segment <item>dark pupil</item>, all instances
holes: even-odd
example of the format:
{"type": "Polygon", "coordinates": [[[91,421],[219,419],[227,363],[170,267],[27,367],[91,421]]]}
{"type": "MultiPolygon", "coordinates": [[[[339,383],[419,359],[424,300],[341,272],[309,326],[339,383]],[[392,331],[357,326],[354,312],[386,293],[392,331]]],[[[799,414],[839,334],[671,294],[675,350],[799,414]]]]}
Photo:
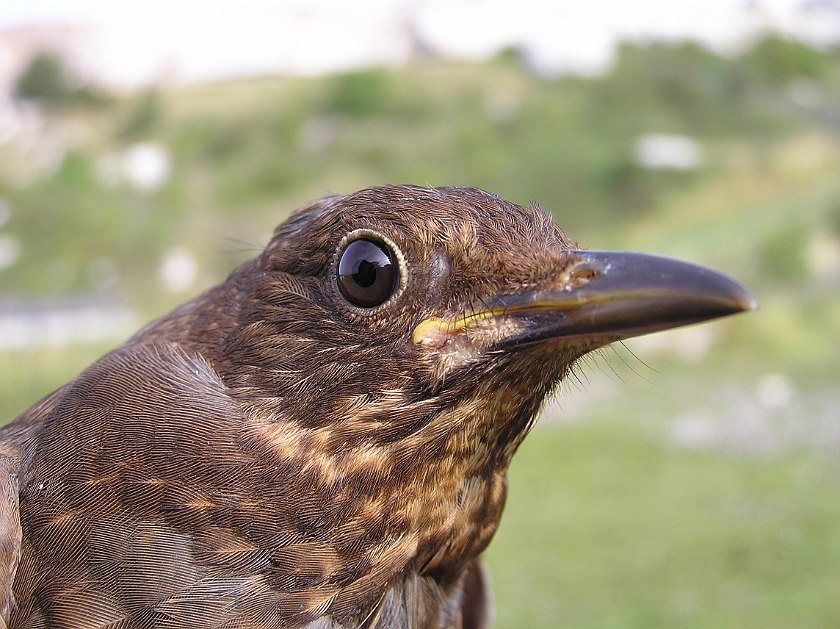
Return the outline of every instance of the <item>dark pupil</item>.
{"type": "Polygon", "coordinates": [[[354,281],[360,286],[367,289],[375,283],[377,276],[377,266],[373,263],[367,260],[363,260],[359,262],[357,270],[352,275],[354,281]]]}
{"type": "Polygon", "coordinates": [[[397,274],[390,249],[383,243],[368,239],[360,239],[352,242],[342,252],[338,266],[338,286],[341,293],[351,304],[364,308],[371,308],[381,305],[392,295],[396,286],[397,274]]]}

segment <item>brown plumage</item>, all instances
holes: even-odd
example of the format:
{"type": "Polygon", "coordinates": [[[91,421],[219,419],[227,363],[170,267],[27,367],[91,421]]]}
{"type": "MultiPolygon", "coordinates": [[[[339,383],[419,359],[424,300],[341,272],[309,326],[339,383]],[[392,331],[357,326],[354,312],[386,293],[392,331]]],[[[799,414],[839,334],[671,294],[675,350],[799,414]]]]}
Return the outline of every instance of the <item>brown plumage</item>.
{"type": "Polygon", "coordinates": [[[0,627],[181,628],[477,628],[486,626],[484,582],[478,560],[496,530],[505,500],[506,468],[545,399],[583,353],[618,339],[752,308],[751,297],[735,283],[706,269],[650,256],[580,252],[538,207],[521,208],[479,189],[391,186],[323,200],[300,210],[279,227],[263,254],[235,270],[228,280],[145,328],[0,431],[0,627]]]}

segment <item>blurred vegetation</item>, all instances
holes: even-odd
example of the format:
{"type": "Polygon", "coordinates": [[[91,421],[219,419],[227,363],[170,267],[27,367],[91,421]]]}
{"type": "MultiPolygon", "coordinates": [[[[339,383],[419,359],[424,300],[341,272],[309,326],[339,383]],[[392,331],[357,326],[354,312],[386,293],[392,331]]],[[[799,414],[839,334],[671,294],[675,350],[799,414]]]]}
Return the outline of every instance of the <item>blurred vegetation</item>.
{"type": "Polygon", "coordinates": [[[71,73],[67,69],[60,57],[52,53],[38,53],[18,78],[15,88],[15,97],[25,101],[34,101],[49,107],[61,107],[69,105],[101,105],[107,98],[104,92],[89,85],[76,85],[71,73]]]}
{"type": "Polygon", "coordinates": [[[747,628],[836,627],[840,621],[840,553],[837,522],[840,517],[840,476],[835,465],[801,452],[765,457],[733,457],[731,453],[674,449],[640,430],[641,418],[633,412],[616,419],[614,407],[607,417],[597,415],[570,427],[541,427],[525,441],[510,470],[511,493],[501,528],[487,552],[496,599],[497,627],[747,628]]]}
{"type": "Polygon", "coordinates": [[[16,94],[18,98],[36,100],[48,103],[60,103],[67,100],[74,93],[59,57],[43,53],[34,57],[17,81],[16,94]]]}
{"type": "MultiPolygon", "coordinates": [[[[577,423],[548,423],[527,440],[511,471],[511,503],[489,557],[499,612],[497,627],[840,627],[840,527],[836,451],[802,446],[746,456],[714,448],[680,448],[666,437],[674,418],[717,397],[733,383],[749,400],[759,379],[774,372],[790,380],[803,401],[840,389],[840,53],[769,36],[732,58],[693,44],[623,44],[609,73],[598,77],[545,77],[532,72],[520,51],[512,49],[481,65],[421,60],[403,69],[380,68],[320,78],[266,77],[99,98],[97,107],[78,106],[75,88],[59,60],[37,57],[17,83],[19,99],[40,104],[41,126],[0,146],[0,200],[12,209],[0,232],[20,240],[20,258],[0,272],[0,293],[21,295],[64,295],[102,290],[101,273],[145,321],[224,278],[236,264],[256,254],[290,210],[326,194],[391,182],[482,186],[520,204],[538,201],[582,247],[637,249],[683,257],[720,268],[754,289],[763,310],[714,326],[708,350],[697,363],[671,352],[616,356],[582,372],[617,371],[623,397],[583,413],[577,423]],[[645,168],[634,153],[637,138],[651,133],[689,135],[702,147],[703,162],[694,169],[645,168]],[[123,172],[128,150],[140,143],[154,143],[169,155],[169,176],[157,187],[137,188],[123,172]],[[191,250],[198,262],[198,280],[187,293],[167,292],[158,272],[167,249],[177,246],[191,250]]],[[[0,352],[0,417],[9,420],[106,350],[106,346],[0,352]]]]}
{"type": "Polygon", "coordinates": [[[329,98],[327,104],[327,110],[336,113],[356,117],[368,117],[384,113],[388,110],[390,93],[392,84],[387,73],[380,69],[348,73],[336,76],[331,81],[329,98]]]}
{"type": "Polygon", "coordinates": [[[128,140],[141,138],[148,134],[161,117],[162,113],[161,97],[157,89],[149,88],[137,96],[116,133],[117,139],[128,140]]]}

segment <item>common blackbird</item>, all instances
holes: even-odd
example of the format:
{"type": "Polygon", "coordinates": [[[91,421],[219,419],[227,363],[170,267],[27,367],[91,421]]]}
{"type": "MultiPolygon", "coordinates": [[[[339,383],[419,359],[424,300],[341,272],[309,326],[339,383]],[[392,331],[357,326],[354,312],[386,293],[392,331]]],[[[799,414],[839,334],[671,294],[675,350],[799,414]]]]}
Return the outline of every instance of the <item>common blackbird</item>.
{"type": "Polygon", "coordinates": [[[507,467],[546,398],[583,354],[619,339],[753,309],[756,302],[740,285],[713,271],[679,261],[640,254],[580,251],[538,206],[520,207],[479,189],[388,186],[327,198],[299,210],[278,227],[264,253],[235,269],[223,283],[149,325],[0,431],[0,627],[25,628],[473,628],[486,627],[486,592],[479,559],[497,527],[505,500],[507,467]]]}

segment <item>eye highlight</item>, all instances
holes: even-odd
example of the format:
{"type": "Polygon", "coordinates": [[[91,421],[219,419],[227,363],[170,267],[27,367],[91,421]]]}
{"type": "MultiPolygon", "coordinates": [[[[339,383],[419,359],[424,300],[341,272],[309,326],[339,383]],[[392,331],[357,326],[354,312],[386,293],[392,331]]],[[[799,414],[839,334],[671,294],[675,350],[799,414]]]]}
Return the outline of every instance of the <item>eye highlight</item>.
{"type": "Polygon", "coordinates": [[[373,311],[384,304],[396,294],[402,284],[401,267],[401,258],[391,243],[373,233],[360,232],[358,237],[352,240],[353,232],[344,239],[350,241],[340,249],[335,266],[335,279],[338,292],[351,306],[366,311],[373,311]]]}

